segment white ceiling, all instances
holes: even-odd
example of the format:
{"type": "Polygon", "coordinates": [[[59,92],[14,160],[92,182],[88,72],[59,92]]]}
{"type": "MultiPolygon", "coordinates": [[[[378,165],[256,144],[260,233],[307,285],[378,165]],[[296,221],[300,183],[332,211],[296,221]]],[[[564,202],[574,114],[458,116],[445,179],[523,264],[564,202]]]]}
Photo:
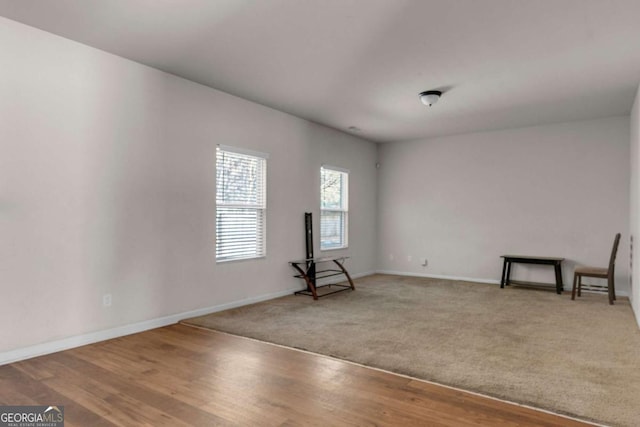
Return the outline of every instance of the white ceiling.
{"type": "Polygon", "coordinates": [[[378,142],[406,140],[433,136],[629,114],[640,77],[640,0],[183,0],[0,0],[0,15],[42,29],[312,121],[346,131],[351,125],[361,129],[360,136],[378,142]],[[419,103],[418,92],[441,88],[445,93],[439,103],[430,108],[419,103]]]}

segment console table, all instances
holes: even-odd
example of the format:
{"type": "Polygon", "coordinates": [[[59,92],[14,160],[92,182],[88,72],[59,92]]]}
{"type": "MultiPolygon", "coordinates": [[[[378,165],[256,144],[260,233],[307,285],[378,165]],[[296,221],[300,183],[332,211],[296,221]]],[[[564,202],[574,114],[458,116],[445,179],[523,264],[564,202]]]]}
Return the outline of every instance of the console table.
{"type": "Polygon", "coordinates": [[[561,294],[563,290],[563,286],[561,264],[564,258],[530,256],[514,255],[505,255],[501,256],[504,259],[501,282],[501,288],[509,284],[546,289],[553,289],[554,285],[547,283],[531,282],[510,280],[511,268],[512,263],[534,264],[545,265],[549,265],[554,267],[555,275],[555,289],[557,294],[561,294]]]}
{"type": "Polygon", "coordinates": [[[347,290],[356,290],[353,282],[348,272],[343,265],[345,260],[350,257],[324,257],[320,258],[310,258],[302,260],[288,262],[300,273],[294,276],[295,277],[304,279],[308,288],[304,290],[295,292],[296,296],[298,294],[313,296],[313,300],[329,295],[347,290]],[[350,285],[342,284],[328,284],[317,286],[316,281],[320,279],[339,275],[344,275],[350,285]],[[317,264],[333,263],[339,269],[331,268],[326,268],[321,270],[317,270],[317,264]],[[318,294],[318,289],[328,287],[329,288],[333,287],[338,288],[330,292],[318,294]]]}

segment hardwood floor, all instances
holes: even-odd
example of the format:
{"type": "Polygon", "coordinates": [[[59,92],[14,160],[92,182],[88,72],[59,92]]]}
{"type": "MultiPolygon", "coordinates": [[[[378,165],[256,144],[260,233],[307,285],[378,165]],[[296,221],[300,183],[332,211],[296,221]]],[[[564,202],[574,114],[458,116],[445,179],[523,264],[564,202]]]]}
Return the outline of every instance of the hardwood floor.
{"type": "Polygon", "coordinates": [[[152,426],[275,425],[355,425],[504,426],[583,426],[587,424],[522,407],[312,354],[305,353],[247,339],[181,325],[174,325],[0,367],[0,405],[64,405],[66,426],[148,425],[152,426]]]}

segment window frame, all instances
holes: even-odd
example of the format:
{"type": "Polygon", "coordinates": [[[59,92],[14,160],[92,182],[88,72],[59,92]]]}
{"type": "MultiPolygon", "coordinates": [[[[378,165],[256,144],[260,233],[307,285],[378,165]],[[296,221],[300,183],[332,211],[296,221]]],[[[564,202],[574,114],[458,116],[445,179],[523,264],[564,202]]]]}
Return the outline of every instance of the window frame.
{"type": "Polygon", "coordinates": [[[216,216],[215,257],[216,263],[221,263],[251,260],[266,258],[267,252],[267,171],[269,154],[237,147],[218,144],[216,148],[216,190],[215,198],[216,216]],[[231,155],[244,157],[248,160],[262,162],[259,173],[262,175],[259,179],[258,186],[260,189],[256,197],[261,201],[254,203],[238,203],[224,201],[225,197],[219,192],[223,188],[219,182],[221,178],[220,161],[219,155],[226,152],[231,155]],[[224,253],[219,242],[221,241],[220,229],[222,225],[220,212],[226,209],[249,210],[255,210],[257,219],[255,233],[255,240],[260,243],[256,248],[255,253],[250,255],[226,256],[221,256],[221,252],[224,253]]]}
{"type": "Polygon", "coordinates": [[[320,251],[329,251],[347,249],[349,246],[349,179],[350,171],[347,169],[339,167],[327,165],[321,165],[320,172],[320,251]],[[323,179],[323,173],[325,170],[340,173],[345,182],[342,185],[340,200],[340,208],[324,208],[323,179]],[[323,246],[323,239],[322,231],[323,227],[323,212],[339,213],[341,217],[342,233],[341,239],[343,244],[339,246],[323,246]]]}

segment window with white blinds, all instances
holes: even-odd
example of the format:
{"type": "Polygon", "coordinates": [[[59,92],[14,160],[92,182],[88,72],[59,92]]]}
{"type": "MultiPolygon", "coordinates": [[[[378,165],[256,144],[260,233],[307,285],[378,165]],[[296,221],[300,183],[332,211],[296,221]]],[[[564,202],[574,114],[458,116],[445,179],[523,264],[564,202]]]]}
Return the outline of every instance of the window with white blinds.
{"type": "Polygon", "coordinates": [[[266,163],[268,155],[225,146],[218,146],[216,166],[216,261],[226,261],[264,257],[266,250],[266,163]]]}
{"type": "Polygon", "coordinates": [[[348,247],[348,171],[343,169],[329,167],[324,165],[321,169],[321,205],[320,228],[320,246],[321,250],[339,249],[348,247]]]}

